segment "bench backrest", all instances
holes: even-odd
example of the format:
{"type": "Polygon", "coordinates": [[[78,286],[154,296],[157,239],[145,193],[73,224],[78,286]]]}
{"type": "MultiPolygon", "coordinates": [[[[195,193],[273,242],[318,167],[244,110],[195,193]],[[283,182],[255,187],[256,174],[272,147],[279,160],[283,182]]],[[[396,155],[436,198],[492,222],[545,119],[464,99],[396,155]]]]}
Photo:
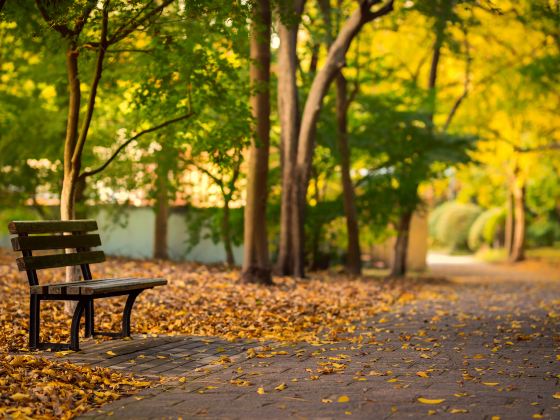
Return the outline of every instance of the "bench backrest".
{"type": "Polygon", "coordinates": [[[82,220],[62,221],[54,220],[52,221],[13,221],[8,224],[9,233],[18,235],[11,238],[13,250],[22,252],[22,256],[16,259],[17,265],[20,271],[26,271],[30,286],[39,285],[36,270],[50,268],[73,266],[79,265],[84,279],[88,280],[92,279],[89,264],[102,262],[106,260],[103,251],[90,251],[91,247],[101,246],[100,235],[87,233],[98,229],[96,220],[82,220]],[[58,253],[47,255],[32,256],[35,250],[67,250],[67,253],[58,253]]]}

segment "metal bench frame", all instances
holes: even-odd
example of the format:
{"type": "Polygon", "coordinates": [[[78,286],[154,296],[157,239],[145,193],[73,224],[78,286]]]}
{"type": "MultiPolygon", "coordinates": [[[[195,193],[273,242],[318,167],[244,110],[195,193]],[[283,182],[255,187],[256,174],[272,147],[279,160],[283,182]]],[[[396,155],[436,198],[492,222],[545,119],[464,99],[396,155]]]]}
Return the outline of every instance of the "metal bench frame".
{"type": "Polygon", "coordinates": [[[74,220],[72,221],[41,221],[37,222],[15,221],[9,223],[8,228],[11,234],[17,234],[12,240],[13,250],[22,252],[22,256],[16,260],[20,271],[26,271],[30,292],[29,348],[33,350],[49,348],[54,349],[67,349],[79,351],[79,334],[81,317],[85,313],[85,337],[92,337],[96,335],[106,335],[116,337],[129,337],[131,312],[137,296],[144,290],[168,283],[163,279],[115,279],[93,280],[89,264],[102,262],[106,259],[102,251],[90,251],[90,246],[101,246],[99,235],[86,235],[86,232],[98,230],[96,220],[74,220]],[[41,302],[50,300],[65,301],[76,301],[77,305],[72,318],[70,339],[70,343],[58,343],[40,342],[40,324],[41,302]],[[127,295],[127,298],[122,316],[122,332],[96,332],[94,326],[94,300],[97,299],[127,295]],[[51,285],[40,285],[37,273],[38,269],[80,265],[83,281],[71,283],[62,283],[51,285]],[[47,256],[33,257],[33,250],[58,249],[69,249],[69,245],[90,245],[75,247],[76,252],[47,256]],[[32,234],[53,234],[57,235],[47,236],[28,236],[32,234]],[[94,288],[105,285],[105,289],[96,292],[94,288]],[[91,285],[93,290],[83,289],[91,285]],[[74,293],[66,293],[73,288],[74,293]],[[59,293],[52,293],[53,288],[59,293]],[[61,236],[65,232],[71,234],[61,236]]]}

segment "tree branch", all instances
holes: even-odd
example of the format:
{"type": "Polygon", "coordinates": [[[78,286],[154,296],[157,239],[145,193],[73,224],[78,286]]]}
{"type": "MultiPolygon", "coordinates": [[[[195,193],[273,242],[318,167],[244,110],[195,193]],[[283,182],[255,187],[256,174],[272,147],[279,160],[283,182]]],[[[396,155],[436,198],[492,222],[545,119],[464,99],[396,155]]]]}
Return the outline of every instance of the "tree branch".
{"type": "Polygon", "coordinates": [[[89,171],[84,172],[80,174],[79,178],[84,178],[92,176],[97,174],[101,172],[108,167],[111,162],[116,158],[121,151],[125,148],[133,141],[146,134],[153,132],[177,122],[190,118],[194,113],[190,111],[189,113],[173,119],[168,120],[154,127],[141,131],[120,145],[117,149],[112,155],[106,162],[96,169],[89,171]]]}
{"type": "Polygon", "coordinates": [[[72,155],[72,165],[78,172],[81,162],[81,157],[93,115],[99,82],[101,78],[103,69],[103,62],[106,50],[107,42],[108,21],[109,9],[109,0],[106,0],[103,7],[102,18],[102,27],[95,69],[91,86],[86,113],[78,139],[72,155]]]}
{"type": "Polygon", "coordinates": [[[394,0],[390,0],[384,5],[380,8],[373,12],[371,9],[374,5],[381,3],[381,0],[367,0],[363,1],[361,6],[363,11],[364,22],[369,22],[385,15],[393,11],[394,5],[394,0]]]}
{"type": "Polygon", "coordinates": [[[45,21],[50,24],[52,28],[58,32],[64,37],[68,37],[68,38],[77,36],[80,34],[96,4],[96,1],[90,0],[86,6],[85,6],[83,11],[76,21],[74,29],[72,29],[65,25],[61,24],[55,24],[52,19],[48,13],[47,9],[43,3],[43,0],[35,0],[36,5],[45,21]]]}
{"type": "Polygon", "coordinates": [[[462,94],[457,98],[450,111],[444,124],[443,131],[446,132],[452,121],[458,109],[464,100],[468,96],[469,92],[470,84],[470,77],[472,58],[470,55],[470,45],[468,41],[467,34],[466,30],[464,31],[465,37],[465,49],[466,55],[465,76],[462,94]]]}
{"type": "MultiPolygon", "coordinates": [[[[138,28],[141,25],[149,19],[162,11],[166,7],[175,0],[165,0],[162,4],[157,7],[153,9],[144,16],[134,23],[136,17],[119,28],[117,30],[109,40],[107,45],[111,45],[116,43],[123,39],[138,28]]],[[[146,9],[147,8],[143,8],[137,16],[146,9]]]]}

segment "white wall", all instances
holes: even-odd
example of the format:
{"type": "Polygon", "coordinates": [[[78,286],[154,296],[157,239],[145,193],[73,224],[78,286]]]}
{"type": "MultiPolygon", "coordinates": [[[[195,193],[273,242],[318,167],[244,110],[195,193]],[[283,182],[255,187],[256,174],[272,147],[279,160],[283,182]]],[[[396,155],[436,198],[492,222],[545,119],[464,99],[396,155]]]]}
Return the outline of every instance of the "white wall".
{"type": "MultiPolygon", "coordinates": [[[[135,258],[150,258],[153,254],[155,213],[149,208],[132,208],[127,209],[123,220],[127,220],[127,224],[123,227],[116,224],[107,210],[102,208],[96,216],[100,229],[100,233],[104,251],[109,255],[125,256],[135,258]]],[[[222,242],[215,244],[209,239],[203,239],[187,254],[187,235],[186,215],[182,212],[171,212],[168,222],[168,251],[170,259],[179,260],[186,260],[204,263],[216,263],[225,261],[225,252],[222,242]]],[[[236,264],[241,264],[243,256],[242,245],[233,247],[236,264]]]]}

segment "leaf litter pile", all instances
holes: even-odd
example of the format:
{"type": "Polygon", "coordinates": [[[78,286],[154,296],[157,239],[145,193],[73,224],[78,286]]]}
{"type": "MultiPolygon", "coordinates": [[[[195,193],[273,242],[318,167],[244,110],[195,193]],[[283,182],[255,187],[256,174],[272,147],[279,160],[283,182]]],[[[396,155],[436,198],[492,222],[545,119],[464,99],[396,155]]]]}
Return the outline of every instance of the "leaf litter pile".
{"type": "MultiPolygon", "coordinates": [[[[363,342],[368,336],[356,332],[357,323],[389,309],[395,303],[413,299],[414,295],[395,282],[381,282],[370,279],[358,280],[339,275],[322,274],[308,280],[298,281],[287,278],[276,278],[273,287],[240,283],[238,271],[189,263],[119,259],[112,258],[103,264],[91,266],[95,278],[128,277],[165,277],[169,285],[141,293],[133,310],[132,321],[133,333],[218,336],[231,340],[242,339],[273,340],[287,342],[301,341],[316,344],[342,341],[363,342]]],[[[13,356],[8,352],[25,351],[27,344],[28,306],[28,281],[17,271],[14,260],[15,253],[0,249],[0,290],[4,296],[0,303],[0,355],[1,371],[0,389],[2,397],[0,410],[9,410],[19,406],[23,415],[59,417],[61,407],[74,414],[84,411],[149,384],[105,369],[90,369],[71,364],[45,360],[31,355],[13,356]],[[54,383],[49,371],[60,371],[54,383]],[[89,383],[88,387],[79,386],[84,381],[89,383]]],[[[69,340],[70,317],[64,313],[62,302],[43,302],[41,309],[41,341],[65,342],[69,340]]],[[[96,330],[119,331],[124,298],[96,300],[96,330]]],[[[40,283],[59,283],[63,278],[63,270],[46,270],[39,272],[40,283]]]]}

